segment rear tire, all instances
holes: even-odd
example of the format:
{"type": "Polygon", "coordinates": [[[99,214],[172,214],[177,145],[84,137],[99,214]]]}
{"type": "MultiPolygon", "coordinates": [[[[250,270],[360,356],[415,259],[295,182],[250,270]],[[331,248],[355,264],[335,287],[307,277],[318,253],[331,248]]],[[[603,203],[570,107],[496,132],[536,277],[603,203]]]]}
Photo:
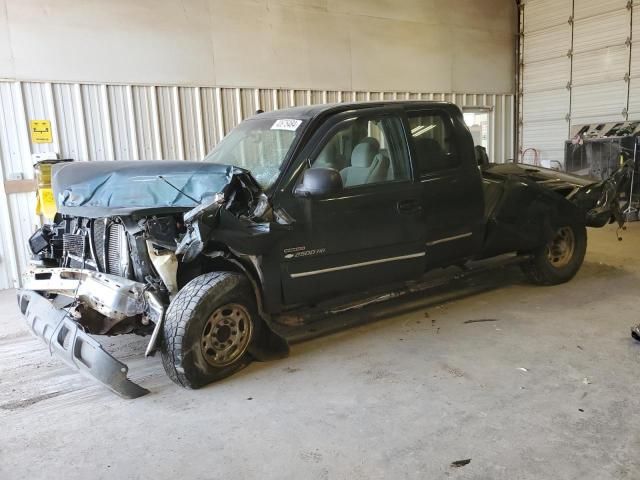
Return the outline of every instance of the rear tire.
{"type": "Polygon", "coordinates": [[[584,225],[568,225],[558,229],[554,238],[545,245],[532,252],[534,258],[520,265],[523,271],[530,282],[539,285],[555,285],[567,282],[574,277],[582,265],[586,251],[587,241],[586,229],[584,225]]]}
{"type": "Polygon", "coordinates": [[[229,376],[248,365],[252,359],[248,351],[253,339],[258,338],[262,323],[257,310],[254,293],[247,278],[241,274],[230,272],[215,272],[198,276],[182,288],[171,303],[166,313],[163,328],[163,338],[161,354],[164,368],[168,376],[176,383],[184,387],[195,389],[229,376]]]}

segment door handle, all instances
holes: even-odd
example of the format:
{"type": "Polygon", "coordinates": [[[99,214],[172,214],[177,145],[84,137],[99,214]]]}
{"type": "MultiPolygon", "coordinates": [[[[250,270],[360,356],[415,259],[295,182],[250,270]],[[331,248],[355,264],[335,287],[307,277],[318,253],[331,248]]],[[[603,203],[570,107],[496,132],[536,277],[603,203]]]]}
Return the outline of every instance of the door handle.
{"type": "Polygon", "coordinates": [[[410,199],[411,200],[402,200],[397,203],[397,209],[398,213],[406,215],[413,215],[418,214],[422,212],[422,206],[419,201],[410,199]]]}

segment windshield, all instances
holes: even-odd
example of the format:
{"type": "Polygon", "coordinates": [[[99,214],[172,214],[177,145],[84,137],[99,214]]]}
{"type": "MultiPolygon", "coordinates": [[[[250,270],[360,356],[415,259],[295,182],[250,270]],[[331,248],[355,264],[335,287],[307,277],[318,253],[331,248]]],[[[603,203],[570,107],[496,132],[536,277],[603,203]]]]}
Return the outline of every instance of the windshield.
{"type": "Polygon", "coordinates": [[[249,170],[263,189],[267,189],[275,182],[279,175],[285,158],[296,138],[302,130],[303,121],[296,119],[286,119],[262,118],[256,117],[243,122],[234,129],[205,157],[204,161],[208,162],[235,166],[249,170]]]}

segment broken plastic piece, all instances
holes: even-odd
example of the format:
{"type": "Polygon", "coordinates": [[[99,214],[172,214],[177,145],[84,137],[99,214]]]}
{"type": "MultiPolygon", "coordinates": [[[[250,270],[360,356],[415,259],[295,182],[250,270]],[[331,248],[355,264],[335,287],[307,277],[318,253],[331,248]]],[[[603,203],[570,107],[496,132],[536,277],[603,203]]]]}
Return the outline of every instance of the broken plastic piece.
{"type": "Polygon", "coordinates": [[[640,341],[640,324],[637,325],[631,328],[631,334],[632,336],[635,340],[640,341]]]}

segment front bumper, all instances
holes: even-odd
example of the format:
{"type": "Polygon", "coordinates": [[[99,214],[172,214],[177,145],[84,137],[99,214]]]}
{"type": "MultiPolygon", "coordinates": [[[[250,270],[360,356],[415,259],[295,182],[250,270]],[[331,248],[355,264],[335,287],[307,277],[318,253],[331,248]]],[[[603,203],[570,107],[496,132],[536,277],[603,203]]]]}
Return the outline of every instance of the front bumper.
{"type": "Polygon", "coordinates": [[[84,332],[79,324],[70,318],[66,310],[59,308],[36,292],[25,290],[18,290],[18,303],[31,331],[48,345],[51,354],[56,354],[69,366],[76,369],[85,376],[92,377],[123,398],[133,399],[148,394],[148,390],[134,383],[127,378],[128,367],[105,351],[97,341],[84,332]]]}
{"type": "Polygon", "coordinates": [[[48,345],[51,354],[55,354],[71,367],[77,369],[81,374],[94,378],[108,388],[124,398],[137,398],[150,392],[127,379],[128,367],[111,355],[75,321],[69,311],[68,305],[72,300],[60,303],[59,299],[74,298],[84,305],[101,313],[114,322],[139,314],[143,315],[157,324],[149,348],[154,346],[164,314],[164,308],[152,292],[146,290],[142,284],[110,275],[73,269],[57,268],[59,269],[34,269],[25,276],[24,283],[26,288],[18,291],[18,303],[31,331],[48,345]],[[45,291],[49,293],[58,293],[65,297],[58,297],[52,301],[39,294],[45,291]]]}

